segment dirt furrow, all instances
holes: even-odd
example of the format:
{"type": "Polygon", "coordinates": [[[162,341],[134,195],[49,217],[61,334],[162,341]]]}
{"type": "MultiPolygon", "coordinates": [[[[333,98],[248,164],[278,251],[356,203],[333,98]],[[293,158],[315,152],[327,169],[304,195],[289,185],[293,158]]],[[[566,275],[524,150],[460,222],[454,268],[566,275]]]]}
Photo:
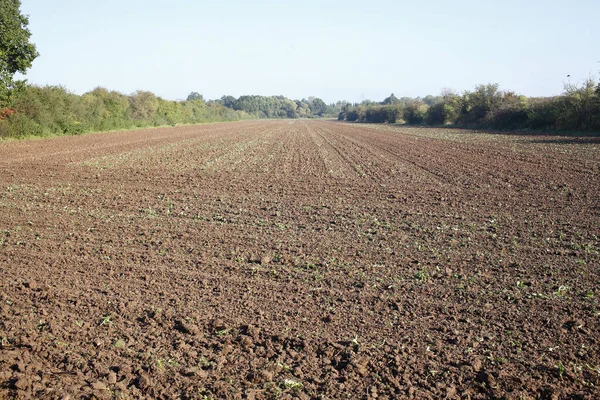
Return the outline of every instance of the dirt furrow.
{"type": "Polygon", "coordinates": [[[452,130],[352,124],[314,120],[273,120],[177,127],[0,144],[0,398],[229,398],[233,399],[318,398],[597,398],[600,381],[600,239],[600,143],[571,141],[556,137],[511,136],[452,130]]]}

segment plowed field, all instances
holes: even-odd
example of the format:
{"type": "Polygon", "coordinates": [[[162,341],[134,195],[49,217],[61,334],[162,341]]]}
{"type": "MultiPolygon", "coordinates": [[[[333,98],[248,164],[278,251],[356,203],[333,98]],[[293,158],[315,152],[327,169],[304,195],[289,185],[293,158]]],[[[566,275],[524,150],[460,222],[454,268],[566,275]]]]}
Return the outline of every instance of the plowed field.
{"type": "Polygon", "coordinates": [[[0,144],[0,398],[158,398],[237,399],[548,398],[600,398],[600,139],[491,134],[485,132],[347,124],[330,121],[252,121],[87,135],[0,144]]]}

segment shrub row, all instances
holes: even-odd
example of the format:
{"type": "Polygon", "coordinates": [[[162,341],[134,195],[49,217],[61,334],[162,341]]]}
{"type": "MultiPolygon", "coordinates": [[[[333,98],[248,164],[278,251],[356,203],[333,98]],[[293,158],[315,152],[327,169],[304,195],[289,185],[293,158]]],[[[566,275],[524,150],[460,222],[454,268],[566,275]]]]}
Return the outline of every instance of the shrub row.
{"type": "Polygon", "coordinates": [[[543,98],[530,98],[507,91],[500,91],[497,84],[479,85],[473,90],[460,95],[450,91],[445,91],[438,97],[428,96],[424,98],[396,98],[393,94],[381,103],[365,102],[360,104],[346,105],[339,114],[338,120],[384,123],[404,122],[410,124],[447,125],[501,129],[544,129],[574,131],[600,131],[600,85],[596,85],[591,79],[580,85],[567,85],[563,94],[559,96],[543,98]]]}
{"type": "Polygon", "coordinates": [[[137,91],[129,96],[102,88],[97,88],[90,92],[80,95],[72,94],[62,86],[27,86],[15,94],[10,111],[4,111],[0,120],[0,137],[44,136],[81,134],[87,132],[182,124],[187,124],[222,121],[232,121],[251,118],[248,113],[231,109],[219,104],[207,104],[203,100],[179,101],[167,101],[147,91],[137,91]]]}

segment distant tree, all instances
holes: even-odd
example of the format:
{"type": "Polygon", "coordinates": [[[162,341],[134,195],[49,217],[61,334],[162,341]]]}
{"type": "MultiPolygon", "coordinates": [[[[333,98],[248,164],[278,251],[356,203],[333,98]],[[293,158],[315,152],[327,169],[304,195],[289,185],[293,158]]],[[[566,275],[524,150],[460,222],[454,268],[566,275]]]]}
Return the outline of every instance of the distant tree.
{"type": "Polygon", "coordinates": [[[410,124],[419,124],[423,123],[426,117],[429,106],[421,100],[413,100],[408,102],[403,110],[403,117],[406,122],[410,124]]]}
{"type": "Polygon", "coordinates": [[[90,129],[101,130],[116,129],[126,127],[131,127],[133,123],[130,116],[130,103],[128,97],[115,91],[110,91],[102,87],[98,87],[93,90],[81,96],[82,109],[80,112],[80,118],[88,123],[90,129]]]}
{"type": "Polygon", "coordinates": [[[352,108],[352,109],[347,111],[346,116],[346,120],[350,122],[354,122],[359,120],[359,113],[356,108],[352,108]]]}
{"type": "Polygon", "coordinates": [[[600,128],[600,119],[598,115],[597,89],[594,81],[590,77],[580,85],[572,84],[565,84],[562,99],[562,103],[563,109],[558,120],[559,128],[563,129],[578,130],[591,130],[600,128]]]}
{"type": "Polygon", "coordinates": [[[236,100],[235,97],[228,95],[224,96],[220,99],[222,105],[229,108],[236,109],[235,104],[236,104],[236,100]]]}
{"type": "Polygon", "coordinates": [[[462,100],[461,96],[454,91],[450,89],[444,88],[441,93],[442,111],[442,121],[437,121],[441,124],[455,124],[460,114],[462,107],[462,100]]]}
{"type": "Polygon", "coordinates": [[[297,109],[296,110],[296,114],[298,118],[307,118],[311,116],[311,111],[308,103],[304,100],[300,101],[301,100],[296,100],[297,109]]]}
{"type": "Polygon", "coordinates": [[[197,92],[192,92],[188,95],[187,100],[188,101],[193,101],[197,100],[204,101],[204,99],[202,95],[197,92]]]}
{"type": "Polygon", "coordinates": [[[443,101],[439,101],[438,103],[432,104],[428,110],[427,115],[425,119],[427,124],[432,125],[440,125],[444,124],[444,107],[445,105],[443,101]]]}
{"type": "Polygon", "coordinates": [[[474,92],[467,92],[463,95],[462,108],[459,118],[459,122],[466,124],[481,124],[488,115],[491,112],[499,106],[502,100],[502,93],[500,92],[498,84],[488,84],[486,85],[477,85],[474,92]]]}
{"type": "Polygon", "coordinates": [[[131,115],[134,120],[145,121],[152,119],[157,111],[159,106],[159,102],[157,97],[151,92],[145,91],[137,91],[129,97],[129,99],[131,110],[131,115]]]}
{"type": "Polygon", "coordinates": [[[393,93],[390,96],[383,100],[382,104],[387,105],[395,105],[401,102],[400,101],[393,93]]]}
{"type": "Polygon", "coordinates": [[[313,98],[311,102],[310,103],[310,108],[313,115],[318,116],[323,116],[327,109],[327,105],[324,102],[324,101],[319,98],[313,98]]]}
{"type": "Polygon", "coordinates": [[[29,42],[31,34],[27,26],[29,22],[28,18],[20,13],[21,0],[0,0],[0,107],[4,107],[10,105],[12,93],[23,86],[24,81],[14,81],[14,75],[18,72],[25,73],[31,66],[34,59],[39,55],[34,44],[29,42]]]}
{"type": "Polygon", "coordinates": [[[285,118],[296,118],[298,117],[297,112],[297,104],[293,100],[285,99],[282,102],[281,109],[282,111],[281,116],[285,118]]]}
{"type": "Polygon", "coordinates": [[[426,95],[422,100],[423,102],[429,106],[431,106],[435,104],[440,99],[439,96],[426,95]]]}

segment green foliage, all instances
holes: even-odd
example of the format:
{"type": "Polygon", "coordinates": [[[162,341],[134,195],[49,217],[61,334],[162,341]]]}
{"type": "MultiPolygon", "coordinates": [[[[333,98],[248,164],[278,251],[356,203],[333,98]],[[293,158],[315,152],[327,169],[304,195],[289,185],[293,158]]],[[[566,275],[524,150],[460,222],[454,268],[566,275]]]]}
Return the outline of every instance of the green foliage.
{"type": "Polygon", "coordinates": [[[81,134],[86,132],[125,129],[140,127],[236,120],[250,118],[247,113],[232,110],[218,104],[207,104],[200,99],[180,102],[161,99],[150,92],[138,91],[129,96],[99,87],[80,96],[74,94],[59,86],[25,86],[23,90],[14,94],[13,107],[17,111],[0,121],[0,137],[44,136],[81,134]]]}
{"type": "Polygon", "coordinates": [[[397,105],[372,105],[366,107],[364,114],[364,118],[367,122],[371,122],[386,123],[384,122],[395,123],[402,115],[403,109],[397,105]]]}
{"type": "Polygon", "coordinates": [[[390,96],[383,100],[382,104],[385,105],[395,105],[400,103],[400,99],[399,99],[392,93],[390,96]]]}
{"type": "Polygon", "coordinates": [[[345,113],[346,117],[345,117],[347,121],[352,122],[358,121],[359,119],[359,115],[357,109],[352,109],[350,110],[349,110],[345,113]]]}
{"type": "Polygon", "coordinates": [[[466,125],[477,124],[483,120],[491,110],[496,109],[500,103],[501,99],[501,95],[498,84],[489,84],[485,85],[477,85],[474,92],[466,92],[463,96],[462,108],[458,120],[461,124],[466,125]]]}
{"type": "Polygon", "coordinates": [[[87,131],[95,130],[100,131],[130,128],[134,127],[135,125],[131,115],[131,105],[128,97],[120,93],[99,87],[81,96],[79,106],[76,112],[79,118],[80,123],[84,125],[87,131]]]}
{"type": "Polygon", "coordinates": [[[283,96],[272,96],[247,95],[241,96],[237,99],[231,96],[224,96],[220,99],[213,102],[238,111],[242,111],[260,118],[300,118],[331,117],[337,116],[341,109],[343,102],[339,102],[334,105],[328,105],[318,98],[310,97],[309,99],[295,100],[291,100],[283,96]]]}
{"type": "Polygon", "coordinates": [[[494,128],[501,129],[518,129],[519,127],[526,126],[529,117],[528,114],[528,99],[524,96],[519,96],[513,92],[504,92],[500,102],[486,114],[485,118],[486,124],[494,128]]]}
{"type": "Polygon", "coordinates": [[[527,110],[528,116],[528,127],[532,129],[556,129],[556,124],[561,111],[561,104],[562,102],[560,97],[555,97],[551,98],[536,98],[528,99],[529,105],[527,110]]]}
{"type": "Polygon", "coordinates": [[[455,124],[459,117],[462,106],[463,98],[453,91],[447,89],[443,89],[442,92],[441,98],[439,102],[443,104],[442,111],[443,117],[442,124],[455,124]]]}
{"type": "Polygon", "coordinates": [[[309,107],[313,115],[321,117],[325,113],[327,109],[327,105],[319,98],[310,98],[309,101],[309,107]]]}
{"type": "Polygon", "coordinates": [[[191,92],[188,96],[186,100],[189,101],[195,101],[199,100],[200,101],[204,101],[204,99],[202,95],[197,92],[191,92]]]}
{"type": "Polygon", "coordinates": [[[423,98],[397,98],[393,94],[380,103],[368,101],[353,105],[345,104],[338,114],[338,119],[353,122],[372,122],[379,123],[403,121],[408,124],[453,125],[483,128],[509,129],[545,129],[575,131],[600,131],[600,85],[590,79],[579,85],[566,84],[564,93],[560,96],[545,98],[530,98],[508,91],[500,91],[498,84],[478,85],[473,92],[466,92],[462,95],[445,89],[440,96],[427,96],[423,98]]]}
{"type": "Polygon", "coordinates": [[[20,13],[21,0],[0,0],[0,108],[11,105],[12,96],[23,87],[24,81],[14,81],[14,75],[18,72],[25,73],[30,68],[33,61],[38,55],[35,46],[29,42],[31,34],[27,26],[29,22],[28,18],[20,13]]]}
{"type": "Polygon", "coordinates": [[[158,98],[153,93],[146,91],[137,91],[129,97],[129,101],[131,109],[131,114],[132,118],[140,123],[140,126],[147,125],[151,122],[152,118],[155,116],[159,106],[158,98]]]}
{"type": "Polygon", "coordinates": [[[366,120],[370,122],[381,123],[387,122],[387,116],[386,109],[383,107],[368,107],[365,114],[366,120]]]}
{"type": "Polygon", "coordinates": [[[426,119],[426,123],[430,125],[443,125],[445,120],[445,104],[440,101],[430,106],[427,115],[426,119]]]}
{"type": "Polygon", "coordinates": [[[572,129],[591,130],[600,129],[600,111],[598,93],[594,80],[588,79],[580,86],[569,84],[565,85],[565,93],[562,99],[562,111],[559,115],[557,121],[557,127],[560,129],[572,129]]]}
{"type": "Polygon", "coordinates": [[[407,103],[403,111],[403,116],[405,121],[410,124],[420,124],[424,122],[427,116],[427,112],[429,108],[427,104],[420,100],[415,100],[407,103]]]}

